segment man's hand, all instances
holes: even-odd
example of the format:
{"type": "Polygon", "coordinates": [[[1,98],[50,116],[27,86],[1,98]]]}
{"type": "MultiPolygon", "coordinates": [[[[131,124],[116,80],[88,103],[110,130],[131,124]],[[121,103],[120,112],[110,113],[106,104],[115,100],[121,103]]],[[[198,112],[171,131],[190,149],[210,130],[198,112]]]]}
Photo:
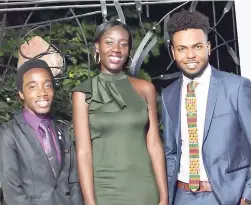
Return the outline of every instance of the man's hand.
{"type": "Polygon", "coordinates": [[[241,202],[240,205],[250,205],[246,202],[245,202],[244,198],[241,198],[241,202]]]}

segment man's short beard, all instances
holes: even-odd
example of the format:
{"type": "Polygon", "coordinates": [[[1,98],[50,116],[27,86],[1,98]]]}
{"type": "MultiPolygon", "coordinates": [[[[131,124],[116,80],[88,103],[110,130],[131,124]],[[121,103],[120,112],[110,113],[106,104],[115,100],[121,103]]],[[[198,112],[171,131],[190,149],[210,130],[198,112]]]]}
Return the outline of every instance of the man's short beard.
{"type": "Polygon", "coordinates": [[[178,66],[181,71],[183,74],[185,76],[190,79],[195,79],[193,78],[199,77],[203,74],[208,65],[209,61],[207,61],[203,67],[202,66],[202,70],[201,68],[197,73],[191,73],[193,74],[189,73],[188,73],[178,66]]]}

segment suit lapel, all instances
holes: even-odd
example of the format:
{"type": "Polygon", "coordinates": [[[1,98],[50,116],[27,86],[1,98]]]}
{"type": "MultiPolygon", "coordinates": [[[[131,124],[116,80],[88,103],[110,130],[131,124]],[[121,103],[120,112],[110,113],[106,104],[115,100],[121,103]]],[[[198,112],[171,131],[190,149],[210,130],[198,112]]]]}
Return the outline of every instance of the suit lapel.
{"type": "Polygon", "coordinates": [[[219,81],[219,77],[218,75],[219,71],[212,67],[212,76],[211,74],[209,89],[208,94],[207,107],[206,112],[204,129],[203,142],[205,142],[210,126],[211,122],[215,107],[220,86],[219,81]]]}
{"type": "Polygon", "coordinates": [[[16,121],[18,124],[21,131],[25,136],[33,149],[34,149],[34,153],[32,153],[32,156],[35,152],[35,154],[40,156],[42,160],[46,167],[49,167],[49,169],[51,172],[50,176],[54,177],[53,170],[52,172],[51,166],[50,164],[47,156],[43,149],[43,148],[38,139],[34,131],[31,126],[28,125],[30,124],[27,124],[21,112],[20,114],[16,115],[15,116],[16,121]]]}
{"type": "Polygon", "coordinates": [[[64,166],[65,160],[65,149],[64,151],[65,145],[65,138],[63,130],[61,129],[56,121],[52,121],[52,125],[56,135],[57,143],[59,146],[60,153],[61,157],[61,160],[58,171],[56,175],[56,182],[64,166]]]}
{"type": "MultiPolygon", "coordinates": [[[[181,130],[180,115],[180,108],[181,92],[182,78],[180,77],[177,81],[177,83],[174,89],[173,88],[173,93],[169,104],[170,108],[169,110],[171,115],[171,118],[173,122],[175,129],[174,128],[176,138],[176,142],[179,142],[181,130]]],[[[178,143],[177,144],[178,146],[178,143]]]]}

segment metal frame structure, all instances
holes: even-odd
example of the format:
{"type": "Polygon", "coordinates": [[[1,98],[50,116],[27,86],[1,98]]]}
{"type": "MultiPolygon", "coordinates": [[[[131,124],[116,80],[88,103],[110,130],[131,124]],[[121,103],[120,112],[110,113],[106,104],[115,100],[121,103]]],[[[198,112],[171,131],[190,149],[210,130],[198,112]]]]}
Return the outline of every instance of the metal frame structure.
{"type": "MultiPolygon", "coordinates": [[[[160,4],[171,4],[179,2],[179,5],[164,15],[145,35],[137,49],[133,57],[130,69],[131,75],[138,76],[141,65],[145,57],[155,45],[157,41],[154,31],[158,25],[164,22],[163,35],[164,41],[169,53],[170,63],[164,73],[154,78],[154,79],[165,80],[173,79],[178,77],[180,73],[178,72],[170,74],[166,74],[168,69],[171,67],[174,61],[172,58],[170,50],[170,39],[166,30],[165,24],[166,24],[171,14],[177,10],[182,8],[185,6],[190,5],[189,9],[191,12],[195,10],[198,4],[203,3],[198,1],[189,1],[165,0],[147,0],[125,1],[121,1],[115,0],[111,1],[99,0],[101,1],[71,0],[28,0],[24,1],[8,0],[0,1],[0,16],[1,20],[0,35],[0,49],[4,39],[5,32],[11,29],[15,29],[19,28],[20,30],[18,38],[24,37],[24,28],[29,28],[32,30],[37,27],[64,21],[76,20],[80,28],[80,31],[85,40],[85,44],[88,45],[88,42],[86,41],[85,34],[79,20],[81,18],[92,15],[102,15],[104,22],[107,18],[107,7],[114,7],[116,10],[120,20],[126,24],[126,19],[123,12],[123,8],[128,7],[135,7],[138,14],[140,25],[142,25],[141,16],[144,8],[146,11],[146,15],[149,16],[149,6],[160,4]],[[67,9],[71,12],[72,16],[55,19],[49,19],[51,20],[30,23],[31,16],[37,11],[59,10],[60,9],[67,9]],[[22,25],[8,25],[6,22],[7,16],[16,11],[21,12],[30,12],[24,24],[22,25]],[[95,10],[94,11],[76,15],[74,11],[79,10],[84,11],[91,8],[95,10]]],[[[215,9],[215,3],[212,1],[213,9],[213,19],[214,23],[211,29],[215,36],[215,47],[211,50],[216,52],[218,68],[220,65],[219,54],[218,49],[224,45],[236,65],[236,69],[235,73],[239,75],[239,66],[240,64],[237,52],[237,40],[235,19],[234,5],[234,1],[228,1],[225,6],[220,17],[217,21],[215,9]],[[229,40],[224,39],[217,29],[218,26],[222,20],[229,11],[232,11],[233,19],[233,34],[234,38],[229,40]],[[235,42],[233,48],[229,44],[235,42]],[[218,43],[220,39],[222,43],[218,43]]],[[[10,64],[13,55],[10,55],[7,65],[0,65],[1,66],[7,69],[11,67],[10,64]]],[[[88,52],[88,65],[90,69],[90,52],[88,52]]],[[[15,49],[14,45],[13,49],[15,49]]]]}

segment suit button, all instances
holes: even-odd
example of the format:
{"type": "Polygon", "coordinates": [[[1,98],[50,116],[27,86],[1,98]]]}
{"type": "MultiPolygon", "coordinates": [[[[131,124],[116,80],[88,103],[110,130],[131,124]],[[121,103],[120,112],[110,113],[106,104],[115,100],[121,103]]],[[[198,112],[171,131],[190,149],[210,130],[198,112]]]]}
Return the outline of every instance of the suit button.
{"type": "Polygon", "coordinates": [[[56,185],[55,184],[54,189],[57,189],[58,187],[58,185],[56,185]]]}

